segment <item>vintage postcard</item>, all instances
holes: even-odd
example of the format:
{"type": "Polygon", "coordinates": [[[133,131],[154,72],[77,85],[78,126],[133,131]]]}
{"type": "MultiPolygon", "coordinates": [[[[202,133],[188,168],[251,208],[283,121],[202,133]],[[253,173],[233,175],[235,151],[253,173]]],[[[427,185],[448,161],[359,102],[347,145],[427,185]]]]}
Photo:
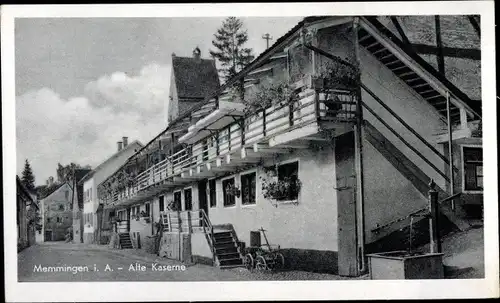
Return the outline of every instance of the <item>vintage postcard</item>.
{"type": "Polygon", "coordinates": [[[491,298],[499,296],[499,275],[494,12],[492,1],[462,2],[235,4],[2,6],[2,104],[6,301],[125,301],[218,300],[491,298]]]}

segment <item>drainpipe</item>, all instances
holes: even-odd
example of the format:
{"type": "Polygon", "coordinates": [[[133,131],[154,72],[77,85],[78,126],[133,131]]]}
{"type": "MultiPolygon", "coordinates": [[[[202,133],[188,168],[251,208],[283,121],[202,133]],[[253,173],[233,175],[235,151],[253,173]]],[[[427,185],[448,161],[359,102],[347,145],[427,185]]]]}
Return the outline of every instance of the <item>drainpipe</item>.
{"type": "Polygon", "coordinates": [[[364,222],[365,218],[364,211],[364,183],[363,156],[362,127],[363,123],[361,91],[360,82],[361,84],[361,66],[359,52],[359,45],[357,32],[359,24],[359,17],[354,17],[353,22],[353,37],[355,54],[358,82],[358,86],[356,89],[356,95],[357,99],[356,106],[356,132],[355,134],[356,140],[355,144],[358,157],[356,161],[357,179],[357,218],[356,231],[358,235],[358,265],[359,272],[362,273],[366,270],[365,257],[365,234],[364,222]]]}

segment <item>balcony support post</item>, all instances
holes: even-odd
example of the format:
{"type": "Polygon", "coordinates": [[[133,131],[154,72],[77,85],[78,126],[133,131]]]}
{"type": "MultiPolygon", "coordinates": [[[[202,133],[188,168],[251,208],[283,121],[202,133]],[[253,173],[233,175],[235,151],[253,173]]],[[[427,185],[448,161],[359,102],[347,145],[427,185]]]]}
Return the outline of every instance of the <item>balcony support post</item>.
{"type": "Polygon", "coordinates": [[[220,153],[219,142],[219,131],[217,131],[215,132],[215,136],[216,152],[216,156],[218,157],[220,153]]]}
{"type": "Polygon", "coordinates": [[[263,112],[262,122],[263,124],[263,137],[267,136],[266,135],[266,109],[264,108],[262,112],[263,112]]]}
{"type": "Polygon", "coordinates": [[[358,84],[355,89],[356,107],[355,144],[355,157],[356,179],[356,208],[357,244],[358,250],[357,254],[358,260],[358,269],[360,273],[366,272],[366,267],[364,255],[365,245],[364,232],[365,225],[364,204],[364,183],[363,154],[363,122],[361,92],[361,71],[358,36],[359,18],[354,16],[352,29],[355,59],[355,63],[353,67],[356,73],[356,79],[358,84]]]}
{"type": "Polygon", "coordinates": [[[231,128],[230,126],[232,125],[230,125],[226,128],[228,128],[228,152],[232,151],[231,150],[231,128]]]}
{"type": "MultiPolygon", "coordinates": [[[[448,142],[449,164],[450,162],[449,168],[450,174],[449,178],[450,182],[450,196],[453,196],[454,192],[454,180],[453,159],[453,149],[452,140],[453,142],[452,134],[451,113],[450,95],[447,91],[446,93],[447,107],[447,115],[448,137],[448,142]]],[[[451,206],[452,210],[455,210],[455,202],[453,199],[451,202],[451,206]]]]}

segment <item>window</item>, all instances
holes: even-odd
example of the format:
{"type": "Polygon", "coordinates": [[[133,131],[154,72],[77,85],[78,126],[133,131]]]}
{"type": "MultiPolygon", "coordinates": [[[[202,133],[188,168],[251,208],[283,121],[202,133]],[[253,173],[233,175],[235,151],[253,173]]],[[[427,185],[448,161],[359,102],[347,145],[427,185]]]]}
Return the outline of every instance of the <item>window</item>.
{"type": "Polygon", "coordinates": [[[56,222],[59,223],[60,222],[60,218],[58,217],[56,217],[56,222]]]}
{"type": "Polygon", "coordinates": [[[89,215],[90,221],[90,225],[93,225],[93,215],[91,212],[89,215]]]}
{"type": "Polygon", "coordinates": [[[243,205],[254,204],[256,203],[256,174],[254,171],[253,173],[243,174],[241,176],[241,187],[242,203],[243,205]]]}
{"type": "Polygon", "coordinates": [[[464,171],[464,190],[473,191],[483,191],[483,162],[482,147],[463,147],[464,171]]]}
{"type": "Polygon", "coordinates": [[[190,187],[189,189],[185,189],[184,191],[185,209],[186,210],[192,210],[192,191],[190,187]]]}
{"type": "Polygon", "coordinates": [[[50,223],[51,222],[51,218],[47,218],[47,223],[50,223]]]}
{"type": "Polygon", "coordinates": [[[59,206],[59,210],[62,211],[64,210],[64,205],[60,204],[59,206]]]}
{"type": "Polygon", "coordinates": [[[151,215],[150,214],[150,203],[145,203],[145,211],[147,216],[151,215]]]}
{"type": "Polygon", "coordinates": [[[282,198],[278,199],[278,201],[284,201],[297,200],[299,192],[295,184],[298,179],[298,161],[289,163],[278,165],[278,181],[282,181],[289,182],[290,188],[286,196],[282,198]]]}
{"type": "Polygon", "coordinates": [[[164,196],[160,196],[159,199],[159,211],[164,211],[164,196]]]}
{"type": "Polygon", "coordinates": [[[176,210],[181,210],[181,193],[179,190],[178,192],[174,192],[174,205],[176,210]]]}
{"type": "Polygon", "coordinates": [[[216,180],[214,179],[211,180],[210,179],[208,183],[209,187],[209,193],[210,207],[216,207],[216,180]]]}
{"type": "Polygon", "coordinates": [[[235,180],[234,178],[230,178],[222,181],[223,193],[223,203],[224,207],[234,206],[235,204],[235,198],[234,194],[228,192],[228,190],[229,188],[234,186],[235,184],[235,180]]]}
{"type": "Polygon", "coordinates": [[[226,128],[221,131],[220,130],[219,136],[220,140],[219,141],[219,145],[229,141],[229,128],[226,128]]]}

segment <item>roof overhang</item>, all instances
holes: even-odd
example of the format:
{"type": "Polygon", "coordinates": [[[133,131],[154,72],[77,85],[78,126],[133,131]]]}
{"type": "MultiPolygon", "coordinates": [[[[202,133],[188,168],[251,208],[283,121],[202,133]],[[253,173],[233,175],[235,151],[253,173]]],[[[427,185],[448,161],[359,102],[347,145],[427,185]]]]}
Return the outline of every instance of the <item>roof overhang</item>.
{"type": "Polygon", "coordinates": [[[200,120],[194,125],[188,128],[188,133],[179,138],[179,142],[190,144],[194,143],[205,137],[209,136],[212,130],[218,130],[234,122],[234,118],[243,116],[246,104],[226,101],[219,101],[219,107],[214,111],[200,120]]]}

